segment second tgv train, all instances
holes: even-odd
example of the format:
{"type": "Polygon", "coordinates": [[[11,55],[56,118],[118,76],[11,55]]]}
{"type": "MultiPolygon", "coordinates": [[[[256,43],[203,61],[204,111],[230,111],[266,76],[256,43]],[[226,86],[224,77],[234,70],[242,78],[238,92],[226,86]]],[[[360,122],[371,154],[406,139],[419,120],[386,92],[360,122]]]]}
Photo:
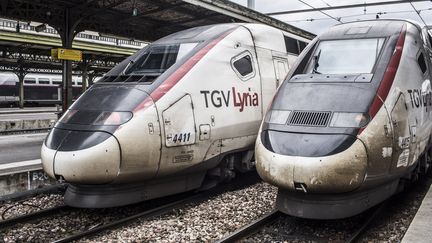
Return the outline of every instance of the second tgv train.
{"type": "MultiPolygon", "coordinates": [[[[27,105],[46,105],[61,104],[61,94],[62,78],[60,75],[40,74],[27,74],[24,79],[24,103],[27,105]]],[[[0,106],[14,106],[19,104],[19,81],[16,74],[9,72],[0,73],[0,106]]],[[[82,78],[77,76],[73,76],[72,81],[72,89],[73,99],[76,100],[79,96],[81,94],[82,78]]]]}
{"type": "Polygon", "coordinates": [[[427,30],[412,22],[399,20],[377,20],[344,24],[333,27],[312,41],[303,52],[279,89],[263,122],[256,145],[257,170],[264,180],[278,187],[277,208],[288,214],[305,218],[328,219],[343,218],[357,214],[388,198],[401,189],[406,182],[417,177],[418,173],[427,171],[430,166],[432,115],[430,36],[427,30]]]}
{"type": "Polygon", "coordinates": [[[279,83],[284,79],[291,65],[308,39],[260,24],[222,24],[195,28],[179,32],[156,41],[115,67],[81,96],[55,125],[47,137],[42,148],[42,161],[45,172],[53,178],[63,179],[70,184],[65,194],[65,203],[79,207],[105,207],[118,206],[199,188],[204,188],[233,177],[237,171],[243,172],[254,168],[254,146],[259,125],[279,83]]]}

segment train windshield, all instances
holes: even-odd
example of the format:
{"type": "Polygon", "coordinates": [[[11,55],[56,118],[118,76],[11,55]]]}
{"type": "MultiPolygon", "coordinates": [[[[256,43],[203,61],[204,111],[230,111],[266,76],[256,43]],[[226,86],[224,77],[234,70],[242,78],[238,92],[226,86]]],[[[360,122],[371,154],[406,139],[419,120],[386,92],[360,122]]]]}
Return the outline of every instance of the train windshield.
{"type": "Polygon", "coordinates": [[[158,45],[149,46],[145,52],[127,68],[125,74],[138,73],[136,74],[153,73],[157,73],[161,74],[190,52],[198,43],[182,43],[180,44],[158,45]]]}
{"type": "Polygon", "coordinates": [[[316,49],[314,54],[311,59],[305,73],[330,74],[359,74],[372,73],[373,69],[378,58],[384,42],[385,38],[375,38],[373,39],[359,39],[339,40],[321,41],[316,49]]]}

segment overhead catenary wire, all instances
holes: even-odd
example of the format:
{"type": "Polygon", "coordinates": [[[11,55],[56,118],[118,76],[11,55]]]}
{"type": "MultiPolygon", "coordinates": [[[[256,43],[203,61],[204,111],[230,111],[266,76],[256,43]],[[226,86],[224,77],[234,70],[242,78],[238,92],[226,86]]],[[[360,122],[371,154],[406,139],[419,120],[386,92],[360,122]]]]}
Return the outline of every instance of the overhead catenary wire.
{"type": "MultiPolygon", "coordinates": [[[[417,11],[411,10],[403,10],[401,11],[392,11],[380,12],[361,14],[348,15],[337,17],[338,18],[343,19],[347,18],[358,17],[370,15],[376,16],[375,15],[393,14],[402,13],[413,13],[417,11]]],[[[288,20],[283,22],[291,23],[300,22],[310,22],[315,21],[328,20],[333,18],[308,18],[306,19],[288,20]]],[[[417,10],[422,12],[427,11],[431,11],[432,9],[432,8],[427,8],[429,9],[425,9],[417,10]]]]}
{"type": "MultiPolygon", "coordinates": [[[[281,15],[292,14],[310,12],[327,11],[339,9],[362,8],[372,6],[392,5],[409,3],[408,2],[408,0],[396,0],[392,1],[385,1],[373,2],[356,4],[342,5],[334,5],[330,7],[317,8],[303,9],[298,9],[285,11],[273,12],[269,12],[265,14],[272,16],[279,15],[281,15]]],[[[409,0],[412,2],[430,2],[430,0],[409,0]]]]}
{"type": "Polygon", "coordinates": [[[331,5],[324,0],[320,0],[320,1],[329,7],[333,7],[331,5]]]}
{"type": "MultiPolygon", "coordinates": [[[[327,16],[339,22],[340,23],[344,23],[339,19],[341,18],[336,18],[324,12],[325,11],[318,10],[318,11],[327,16]]],[[[318,9],[316,8],[302,0],[297,0],[300,2],[309,7],[313,9],[318,9]]]]}

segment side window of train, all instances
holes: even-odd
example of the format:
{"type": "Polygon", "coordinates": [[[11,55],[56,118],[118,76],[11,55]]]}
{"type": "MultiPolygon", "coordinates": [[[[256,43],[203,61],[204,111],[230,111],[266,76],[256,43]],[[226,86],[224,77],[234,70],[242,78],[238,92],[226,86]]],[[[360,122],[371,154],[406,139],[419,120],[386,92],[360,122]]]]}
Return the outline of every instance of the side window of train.
{"type": "Polygon", "coordinates": [[[236,74],[240,77],[239,78],[245,81],[255,76],[255,72],[253,62],[252,55],[247,51],[246,51],[235,57],[231,59],[231,65],[236,74]]]}
{"type": "Polygon", "coordinates": [[[57,79],[53,79],[52,82],[53,84],[57,85],[61,85],[62,84],[62,80],[57,79]]]}
{"type": "Polygon", "coordinates": [[[282,81],[283,81],[287,74],[289,69],[288,60],[284,58],[277,58],[273,57],[273,61],[275,70],[276,78],[276,87],[278,87],[282,81]]]}
{"type": "Polygon", "coordinates": [[[50,82],[48,78],[38,78],[38,83],[41,84],[50,84],[50,82]]]}
{"type": "Polygon", "coordinates": [[[25,78],[24,80],[24,84],[36,84],[36,79],[34,78],[25,78]]]}
{"type": "Polygon", "coordinates": [[[418,64],[423,74],[425,74],[427,70],[427,66],[425,58],[423,52],[420,52],[420,54],[417,59],[418,64]]]}

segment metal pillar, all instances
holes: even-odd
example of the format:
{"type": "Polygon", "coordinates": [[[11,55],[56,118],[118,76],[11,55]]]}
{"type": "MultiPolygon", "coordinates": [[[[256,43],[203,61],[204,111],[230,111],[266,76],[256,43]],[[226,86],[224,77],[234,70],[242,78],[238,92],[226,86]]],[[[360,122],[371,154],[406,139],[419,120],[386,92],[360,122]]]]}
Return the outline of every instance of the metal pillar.
{"type": "Polygon", "coordinates": [[[87,60],[85,59],[84,58],[81,66],[82,74],[82,88],[81,86],[82,92],[85,92],[87,88],[87,83],[88,71],[88,67],[89,65],[87,60]]]}
{"type": "Polygon", "coordinates": [[[24,79],[26,75],[28,70],[25,68],[24,67],[24,61],[20,53],[20,56],[17,62],[17,66],[14,72],[17,76],[19,81],[19,108],[22,109],[24,108],[24,79]]]}
{"type": "Polygon", "coordinates": [[[26,74],[22,72],[21,72],[17,73],[17,74],[19,82],[19,108],[22,109],[24,108],[24,79],[26,74]]]}
{"type": "Polygon", "coordinates": [[[96,75],[95,75],[94,71],[93,73],[89,73],[88,76],[88,87],[92,86],[93,84],[94,79],[96,75]]]}
{"type": "MultiPolygon", "coordinates": [[[[63,69],[62,78],[63,82],[62,97],[62,107],[64,112],[71,106],[73,97],[72,92],[72,61],[67,60],[63,60],[62,63],[63,69]]],[[[64,24],[61,29],[60,36],[61,34],[62,44],[64,48],[72,48],[72,43],[75,36],[75,30],[81,19],[77,19],[73,20],[70,10],[67,7],[64,12],[64,24]]]]}

